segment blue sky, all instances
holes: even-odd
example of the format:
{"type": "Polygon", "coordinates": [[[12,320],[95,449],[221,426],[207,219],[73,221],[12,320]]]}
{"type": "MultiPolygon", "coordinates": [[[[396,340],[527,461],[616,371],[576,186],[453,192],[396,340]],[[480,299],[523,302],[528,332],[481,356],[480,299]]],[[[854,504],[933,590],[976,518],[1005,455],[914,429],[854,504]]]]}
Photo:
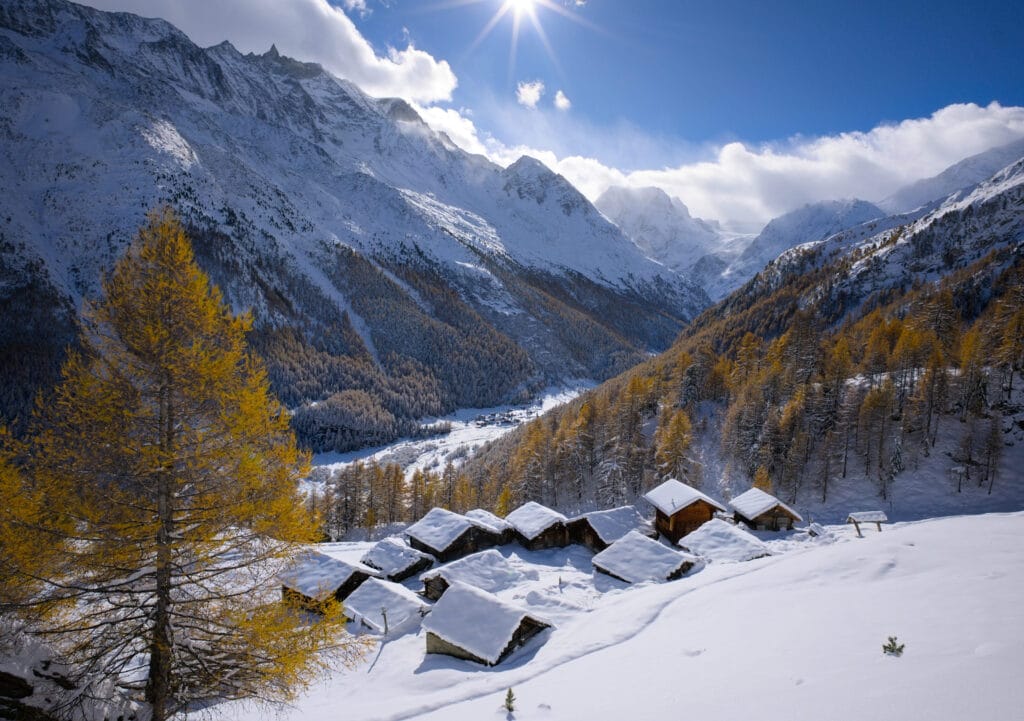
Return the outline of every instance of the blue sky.
{"type": "Polygon", "coordinates": [[[468,3],[397,0],[385,4],[369,2],[370,13],[355,22],[377,47],[402,44],[406,31],[418,47],[449,62],[460,82],[452,101],[477,109],[476,124],[502,132],[507,143],[529,143],[531,128],[520,116],[509,121],[501,101],[512,103],[517,82],[542,80],[547,91],[540,105],[547,106],[558,88],[572,101],[571,113],[598,127],[632,126],[649,135],[676,141],[681,146],[738,139],[755,142],[869,129],[882,122],[923,116],[952,103],[998,101],[1005,105],[1024,105],[1024,2],[792,2],[592,0],[581,6],[563,0],[557,4],[572,20],[540,3],[533,10],[550,43],[553,60],[529,20],[522,23],[514,65],[510,61],[512,13],[507,13],[486,38],[473,47],[474,40],[503,2],[486,0],[468,3]]]}
{"type": "Polygon", "coordinates": [[[567,177],[592,200],[611,185],[658,186],[685,202],[695,215],[720,221],[739,231],[754,231],[775,216],[808,202],[843,197],[879,200],[906,184],[935,174],[964,157],[1024,137],[1024,2],[827,2],[715,2],[635,0],[533,0],[533,13],[547,40],[547,48],[524,8],[513,62],[510,56],[515,10],[506,11],[482,40],[480,34],[511,0],[81,0],[97,7],[166,18],[204,47],[228,40],[244,52],[263,52],[274,42],[283,54],[318,63],[375,96],[400,96],[410,100],[434,129],[445,132],[462,147],[505,165],[528,153],[567,177]]]}

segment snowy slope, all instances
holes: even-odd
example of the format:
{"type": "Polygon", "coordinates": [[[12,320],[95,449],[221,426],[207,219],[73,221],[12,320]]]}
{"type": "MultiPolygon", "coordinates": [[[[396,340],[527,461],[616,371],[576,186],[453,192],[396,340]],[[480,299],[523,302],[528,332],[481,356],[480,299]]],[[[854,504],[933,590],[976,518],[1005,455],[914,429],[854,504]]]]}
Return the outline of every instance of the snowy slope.
{"type": "Polygon", "coordinates": [[[682,201],[655,187],[635,188],[611,186],[594,202],[597,209],[613,222],[647,255],[674,269],[686,270],[704,255],[725,251],[722,232],[717,223],[692,217],[682,201]]]}
{"type": "Polygon", "coordinates": [[[949,721],[970,718],[1014,719],[1023,699],[1017,678],[1024,661],[1024,610],[1018,600],[1024,577],[1024,547],[1018,542],[1024,514],[956,517],[895,525],[857,540],[850,526],[831,527],[835,538],[817,542],[800,533],[781,534],[770,544],[773,556],[744,563],[710,565],[675,582],[630,586],[593,574],[578,548],[522,555],[540,571],[538,578],[498,596],[551,619],[556,627],[542,643],[529,643],[493,669],[441,656],[426,656],[423,631],[390,639],[361,666],[318,683],[289,709],[261,714],[245,704],[225,704],[213,710],[215,719],[291,718],[312,721],[334,719],[343,705],[346,716],[363,720],[436,719],[451,721],[506,718],[501,704],[510,686],[518,699],[514,719],[617,721],[628,718],[667,718],[686,708],[688,717],[711,721],[753,716],[768,721],[799,718],[852,718],[872,720],[949,721]],[[881,647],[891,634],[907,645],[901,658],[883,655],[881,647]]]}
{"type": "Polygon", "coordinates": [[[716,299],[723,298],[763,269],[768,263],[789,249],[802,244],[827,238],[845,229],[860,225],[886,215],[881,209],[863,200],[848,199],[809,204],[775,219],[768,223],[762,231],[726,269],[708,287],[709,295],[716,299]]]}
{"type": "Polygon", "coordinates": [[[827,295],[849,307],[876,291],[907,286],[916,281],[935,280],[956,269],[964,267],[999,248],[1016,249],[1024,240],[1024,161],[1023,157],[982,182],[914,212],[873,221],[823,240],[797,247],[780,256],[763,274],[766,284],[778,286],[791,271],[806,272],[809,267],[820,267],[845,257],[856,259],[814,293],[820,297],[827,295]]]}
{"type": "Polygon", "coordinates": [[[892,214],[908,212],[937,200],[945,198],[957,191],[973,186],[984,181],[1003,168],[1024,156],[1024,138],[967,158],[951,166],[936,176],[920,180],[905,187],[878,203],[879,207],[892,214]]]}
{"type": "MultiPolygon", "coordinates": [[[[707,295],[673,271],[647,257],[565,180],[527,157],[505,169],[463,151],[432,130],[400,99],[377,100],[315,66],[280,56],[274,48],[262,55],[242,55],[226,42],[203,50],[166,22],[97,11],[57,0],[11,0],[0,5],[0,122],[4,139],[0,149],[0,271],[17,277],[0,289],[0,303],[35,282],[52,289],[53,306],[72,307],[96,292],[102,270],[112,266],[151,206],[172,203],[190,226],[199,259],[236,309],[253,308],[258,328],[298,327],[308,338],[350,325],[362,347],[342,349],[381,361],[390,342],[422,363],[427,356],[414,332],[395,333],[371,296],[400,305],[412,330],[444,335],[451,326],[469,347],[483,324],[527,350],[533,365],[507,381],[512,391],[547,376],[547,381],[608,373],[568,335],[585,327],[606,358],[618,353],[621,361],[667,345],[685,322],[708,303],[707,295]]],[[[513,400],[513,391],[474,400],[478,405],[513,400]]]]}

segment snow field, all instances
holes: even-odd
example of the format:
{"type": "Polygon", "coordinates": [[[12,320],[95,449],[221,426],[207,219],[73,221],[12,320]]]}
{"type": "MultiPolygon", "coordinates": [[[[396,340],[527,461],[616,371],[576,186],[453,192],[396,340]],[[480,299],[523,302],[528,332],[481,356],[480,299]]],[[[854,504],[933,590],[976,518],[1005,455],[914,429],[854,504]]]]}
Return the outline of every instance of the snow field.
{"type": "MultiPolygon", "coordinates": [[[[551,621],[555,625],[492,669],[445,656],[425,655],[424,631],[389,638],[358,668],[337,673],[311,689],[278,717],[318,721],[338,718],[391,720],[420,718],[453,721],[503,718],[502,699],[510,686],[518,699],[514,719],[619,721],[679,715],[711,721],[755,715],[760,719],[916,719],[1015,718],[1024,698],[1018,675],[1024,664],[1024,543],[1024,513],[946,518],[886,526],[857,540],[851,526],[829,527],[834,538],[816,542],[803,533],[758,534],[775,555],[743,563],[713,563],[675,582],[630,586],[593,571],[590,552],[580,546],[530,553],[509,545],[501,553],[533,568],[537,577],[495,594],[551,621]],[[901,659],[884,655],[880,647],[891,634],[907,645],[901,659]]],[[[257,718],[253,707],[230,703],[215,709],[215,718],[257,718]]],[[[333,544],[336,552],[358,555],[367,544],[333,544]]]]}

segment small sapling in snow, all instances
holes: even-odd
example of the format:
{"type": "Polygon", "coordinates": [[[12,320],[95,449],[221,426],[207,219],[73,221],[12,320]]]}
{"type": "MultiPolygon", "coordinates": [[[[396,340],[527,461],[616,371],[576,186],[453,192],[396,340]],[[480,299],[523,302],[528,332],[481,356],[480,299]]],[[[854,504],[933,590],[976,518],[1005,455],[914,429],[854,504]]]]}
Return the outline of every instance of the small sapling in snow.
{"type": "Polygon", "coordinates": [[[898,657],[902,655],[906,644],[901,644],[897,642],[897,636],[888,636],[888,643],[884,644],[882,647],[885,654],[898,657]]]}
{"type": "Polygon", "coordinates": [[[505,697],[504,704],[504,708],[510,713],[514,711],[515,700],[515,696],[511,688],[509,688],[505,697]]]}

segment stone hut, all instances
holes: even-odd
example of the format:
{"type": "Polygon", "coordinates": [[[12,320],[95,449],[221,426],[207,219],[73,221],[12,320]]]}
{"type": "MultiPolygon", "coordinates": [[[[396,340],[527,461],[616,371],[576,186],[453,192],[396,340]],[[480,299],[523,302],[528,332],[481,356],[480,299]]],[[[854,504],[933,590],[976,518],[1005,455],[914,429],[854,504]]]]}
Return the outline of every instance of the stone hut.
{"type": "Polygon", "coordinates": [[[569,536],[566,524],[567,518],[562,514],[531,500],[507,515],[505,520],[513,527],[516,540],[526,549],[531,551],[569,546],[569,536]]]}
{"type": "Polygon", "coordinates": [[[517,648],[552,625],[521,607],[502,600],[487,592],[457,581],[434,606],[422,625],[426,633],[426,652],[453,656],[489,666],[497,665],[517,648]]]}
{"type": "Polygon", "coordinates": [[[567,526],[570,543],[584,545],[597,554],[630,532],[635,530],[648,537],[656,538],[657,534],[647,520],[631,505],[622,507],[585,513],[568,521],[567,526]]]}

